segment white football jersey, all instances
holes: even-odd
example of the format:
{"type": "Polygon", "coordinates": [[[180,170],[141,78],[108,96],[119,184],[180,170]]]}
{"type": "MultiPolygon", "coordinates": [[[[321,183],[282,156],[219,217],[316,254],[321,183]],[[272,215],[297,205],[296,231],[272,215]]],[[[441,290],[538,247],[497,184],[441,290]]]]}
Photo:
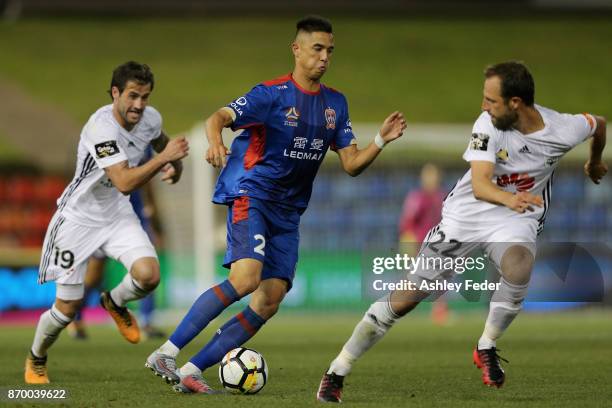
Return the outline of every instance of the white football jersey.
{"type": "Polygon", "coordinates": [[[119,192],[105,173],[104,168],[127,160],[131,168],[137,166],[144,157],[144,153],[151,141],[161,136],[162,118],[158,111],[152,107],[146,107],[138,124],[129,132],[118,124],[112,113],[112,105],[106,105],[97,110],[89,119],[82,130],[78,147],[77,164],[74,178],[57,201],[58,210],[65,218],[79,224],[93,227],[106,225],[120,214],[134,213],[128,197],[119,192]]]}
{"type": "Polygon", "coordinates": [[[562,114],[550,109],[535,105],[543,120],[546,127],[536,132],[525,135],[514,129],[503,131],[495,128],[488,113],[484,111],[474,124],[471,140],[462,158],[467,161],[488,161],[495,164],[492,182],[502,189],[509,192],[526,191],[543,197],[544,205],[540,208],[534,206],[534,212],[527,211],[521,214],[502,205],[498,205],[479,200],[473,196],[471,169],[460,179],[444,201],[442,214],[444,220],[464,224],[484,225],[512,222],[513,219],[537,222],[538,233],[541,232],[550,203],[553,174],[562,156],[574,147],[593,135],[596,129],[596,121],[591,114],[562,114]]]}

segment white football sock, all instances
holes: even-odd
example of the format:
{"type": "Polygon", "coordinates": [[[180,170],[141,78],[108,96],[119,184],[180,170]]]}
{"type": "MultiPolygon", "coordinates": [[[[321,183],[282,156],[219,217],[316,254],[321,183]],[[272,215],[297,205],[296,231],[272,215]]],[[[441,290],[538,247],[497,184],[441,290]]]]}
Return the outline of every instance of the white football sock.
{"type": "Polygon", "coordinates": [[[132,277],[128,272],[122,280],[115,288],[111,290],[110,295],[115,304],[120,307],[125,307],[126,303],[130,301],[143,298],[147,296],[149,292],[139,287],[136,281],[132,277]]]}
{"type": "Polygon", "coordinates": [[[182,377],[195,374],[196,375],[201,375],[202,371],[196,366],[192,363],[191,362],[187,362],[186,364],[182,366],[179,370],[179,372],[182,377]]]}
{"type": "Polygon", "coordinates": [[[180,349],[169,340],[167,340],[157,351],[161,353],[175,358],[178,356],[180,349]]]}
{"type": "Polygon", "coordinates": [[[478,342],[478,347],[477,345],[478,350],[490,349],[491,348],[496,347],[496,341],[492,339],[486,334],[484,333],[487,333],[487,327],[485,324],[485,331],[480,338],[478,342]]]}
{"type": "MultiPolygon", "coordinates": [[[[349,374],[352,368],[353,363],[356,361],[356,357],[352,355],[343,348],[337,357],[333,360],[327,373],[329,374],[334,373],[341,376],[345,376],[349,374]]],[[[356,327],[353,336],[354,336],[357,331],[356,327]]],[[[359,326],[362,322],[357,325],[359,326]]]]}
{"type": "Polygon", "coordinates": [[[385,296],[372,304],[362,319],[356,326],[351,336],[339,354],[332,362],[328,371],[328,374],[333,372],[338,375],[345,376],[349,374],[355,361],[382,338],[399,317],[392,310],[389,301],[389,296],[385,296]]]}
{"type": "Polygon", "coordinates": [[[496,346],[496,340],[500,338],[521,310],[523,302],[527,294],[528,284],[522,285],[515,285],[508,282],[501,277],[499,289],[495,291],[491,299],[489,312],[483,333],[478,343],[478,349],[492,348],[496,346]]]}
{"type": "Polygon", "coordinates": [[[58,310],[54,304],[51,309],[48,310],[42,314],[39,320],[35,334],[31,350],[36,357],[44,357],[47,355],[47,351],[57,339],[61,331],[70,323],[72,319],[66,316],[58,310]]]}

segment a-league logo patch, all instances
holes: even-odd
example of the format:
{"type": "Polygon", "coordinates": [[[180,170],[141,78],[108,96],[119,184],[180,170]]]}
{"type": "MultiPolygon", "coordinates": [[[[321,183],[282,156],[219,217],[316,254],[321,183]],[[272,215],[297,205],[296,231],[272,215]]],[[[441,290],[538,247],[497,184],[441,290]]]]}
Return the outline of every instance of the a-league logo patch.
{"type": "Polygon", "coordinates": [[[95,145],[95,149],[97,157],[101,159],[101,158],[105,158],[119,153],[119,149],[117,145],[116,141],[105,141],[107,142],[100,143],[95,145]]]}
{"type": "Polygon", "coordinates": [[[285,126],[289,126],[296,127],[298,126],[298,122],[300,115],[296,108],[294,107],[290,107],[285,114],[286,118],[286,120],[284,123],[285,126]]]}
{"type": "Polygon", "coordinates": [[[326,129],[335,129],[336,117],[336,113],[334,109],[328,107],[325,111],[326,129]]]}
{"type": "Polygon", "coordinates": [[[470,145],[470,149],[474,150],[487,151],[489,138],[489,135],[481,133],[473,133],[471,138],[470,145]]]}

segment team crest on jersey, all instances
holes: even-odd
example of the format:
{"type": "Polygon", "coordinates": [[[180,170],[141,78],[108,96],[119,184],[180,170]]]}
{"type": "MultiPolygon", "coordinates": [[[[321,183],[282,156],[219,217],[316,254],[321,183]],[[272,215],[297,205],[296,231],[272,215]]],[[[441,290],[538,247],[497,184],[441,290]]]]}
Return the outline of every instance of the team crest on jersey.
{"type": "Polygon", "coordinates": [[[290,107],[285,114],[286,118],[286,121],[284,122],[285,126],[297,127],[300,114],[299,113],[295,107],[290,107]]]}
{"type": "Polygon", "coordinates": [[[508,152],[506,149],[500,149],[496,154],[497,162],[504,162],[508,161],[509,157],[508,152]]]}
{"type": "Polygon", "coordinates": [[[116,141],[105,141],[107,142],[100,143],[95,145],[96,154],[99,159],[104,158],[112,156],[119,153],[119,150],[116,141]]]}
{"type": "Polygon", "coordinates": [[[336,113],[334,109],[328,107],[325,111],[326,129],[335,129],[336,119],[336,113]]]}
{"type": "Polygon", "coordinates": [[[470,148],[473,150],[487,151],[489,138],[489,135],[481,133],[473,133],[471,139],[470,144],[470,148]]]}

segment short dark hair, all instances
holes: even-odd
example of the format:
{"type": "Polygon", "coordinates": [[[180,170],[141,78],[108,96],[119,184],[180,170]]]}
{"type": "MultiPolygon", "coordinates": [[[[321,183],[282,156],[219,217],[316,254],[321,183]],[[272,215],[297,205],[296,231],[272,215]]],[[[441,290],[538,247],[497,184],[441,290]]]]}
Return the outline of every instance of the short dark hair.
{"type": "Polygon", "coordinates": [[[322,17],[315,15],[310,15],[303,18],[297,22],[296,27],[296,34],[302,31],[310,33],[315,32],[319,32],[332,33],[332,25],[330,21],[322,17]]]}
{"type": "Polygon", "coordinates": [[[513,61],[495,64],[488,66],[484,72],[486,79],[497,75],[500,79],[501,85],[501,94],[506,102],[512,97],[518,97],[522,99],[526,106],[531,106],[534,104],[535,86],[533,78],[526,66],[521,62],[513,61]]]}
{"type": "Polygon", "coordinates": [[[114,69],[112,77],[109,91],[108,91],[112,99],[112,88],[117,87],[121,94],[126,86],[128,81],[134,81],[141,85],[150,84],[152,91],[154,86],[154,76],[149,66],[145,64],[141,64],[134,61],[128,61],[114,69]]]}

